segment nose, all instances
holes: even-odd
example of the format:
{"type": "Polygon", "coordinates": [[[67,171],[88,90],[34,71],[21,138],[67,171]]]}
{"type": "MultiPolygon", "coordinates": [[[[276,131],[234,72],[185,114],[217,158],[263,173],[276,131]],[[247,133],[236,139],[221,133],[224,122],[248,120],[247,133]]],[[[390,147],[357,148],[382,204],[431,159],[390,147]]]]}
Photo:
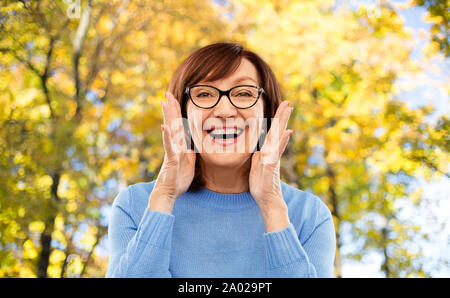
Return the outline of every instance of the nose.
{"type": "Polygon", "coordinates": [[[226,95],[222,95],[218,103],[214,108],[214,112],[213,113],[215,117],[221,117],[225,118],[235,116],[237,113],[236,108],[232,105],[230,101],[226,95]]]}

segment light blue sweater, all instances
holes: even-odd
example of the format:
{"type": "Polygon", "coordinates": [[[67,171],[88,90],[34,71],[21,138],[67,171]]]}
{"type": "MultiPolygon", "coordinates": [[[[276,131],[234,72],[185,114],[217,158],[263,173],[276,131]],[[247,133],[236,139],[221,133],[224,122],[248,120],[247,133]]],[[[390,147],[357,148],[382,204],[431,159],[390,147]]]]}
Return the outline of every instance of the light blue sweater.
{"type": "Polygon", "coordinates": [[[197,192],[186,192],[177,199],[172,214],[148,210],[148,199],[156,180],[151,182],[131,185],[117,195],[114,201],[108,229],[108,236],[110,248],[109,263],[106,277],[277,277],[334,277],[333,270],[336,243],[334,226],[330,211],[318,197],[281,182],[283,196],[288,208],[290,225],[282,230],[266,233],[260,210],[250,193],[228,194],[218,193],[204,188],[197,192]]]}

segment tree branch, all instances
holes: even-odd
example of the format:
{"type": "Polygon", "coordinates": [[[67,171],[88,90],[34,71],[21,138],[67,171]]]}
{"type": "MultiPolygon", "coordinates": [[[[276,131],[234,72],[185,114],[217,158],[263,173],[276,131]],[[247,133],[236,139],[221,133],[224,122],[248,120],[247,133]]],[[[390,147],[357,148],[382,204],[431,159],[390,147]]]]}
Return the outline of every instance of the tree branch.
{"type": "Polygon", "coordinates": [[[80,116],[82,107],[81,94],[81,83],[79,66],[79,62],[82,54],[81,50],[82,50],[83,43],[88,29],[91,15],[92,5],[92,0],[89,0],[86,6],[83,11],[77,30],[75,38],[73,42],[74,50],[73,57],[74,69],[75,91],[75,97],[74,99],[77,105],[75,115],[77,118],[80,116]]]}
{"type": "Polygon", "coordinates": [[[47,52],[46,59],[46,63],[45,67],[44,72],[40,77],[41,77],[41,82],[45,97],[48,107],[49,107],[51,119],[54,119],[55,115],[54,111],[51,104],[50,96],[47,83],[49,77],[50,71],[50,66],[54,45],[55,40],[51,35],[50,38],[50,43],[49,48],[47,52]]]}

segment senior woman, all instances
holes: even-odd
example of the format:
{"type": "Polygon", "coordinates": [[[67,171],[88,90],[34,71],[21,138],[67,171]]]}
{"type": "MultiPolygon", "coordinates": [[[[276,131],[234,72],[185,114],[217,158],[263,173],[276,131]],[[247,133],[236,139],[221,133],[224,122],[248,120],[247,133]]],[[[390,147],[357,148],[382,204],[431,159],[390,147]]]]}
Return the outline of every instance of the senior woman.
{"type": "Polygon", "coordinates": [[[161,102],[165,122],[161,126],[165,153],[163,163],[157,179],[150,182],[131,185],[117,195],[113,203],[108,232],[110,248],[109,264],[106,277],[333,277],[333,265],[335,250],[335,232],[331,214],[326,205],[316,196],[293,187],[280,180],[280,158],[293,131],[286,128],[292,109],[287,101],[283,101],[275,76],[267,64],[256,54],[234,43],[216,43],[197,50],[178,67],[165,94],[166,100],[161,102]]]}

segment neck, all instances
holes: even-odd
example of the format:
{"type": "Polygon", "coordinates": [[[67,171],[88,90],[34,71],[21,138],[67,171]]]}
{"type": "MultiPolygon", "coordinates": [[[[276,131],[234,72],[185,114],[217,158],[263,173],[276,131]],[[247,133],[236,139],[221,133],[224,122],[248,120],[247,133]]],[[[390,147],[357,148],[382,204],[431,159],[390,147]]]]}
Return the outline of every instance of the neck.
{"type": "Polygon", "coordinates": [[[204,178],[206,188],[215,192],[221,193],[232,194],[245,192],[249,191],[249,174],[251,162],[251,157],[246,162],[239,166],[227,167],[220,166],[209,164],[205,164],[205,162],[200,159],[200,164],[202,171],[202,175],[204,178]]]}

